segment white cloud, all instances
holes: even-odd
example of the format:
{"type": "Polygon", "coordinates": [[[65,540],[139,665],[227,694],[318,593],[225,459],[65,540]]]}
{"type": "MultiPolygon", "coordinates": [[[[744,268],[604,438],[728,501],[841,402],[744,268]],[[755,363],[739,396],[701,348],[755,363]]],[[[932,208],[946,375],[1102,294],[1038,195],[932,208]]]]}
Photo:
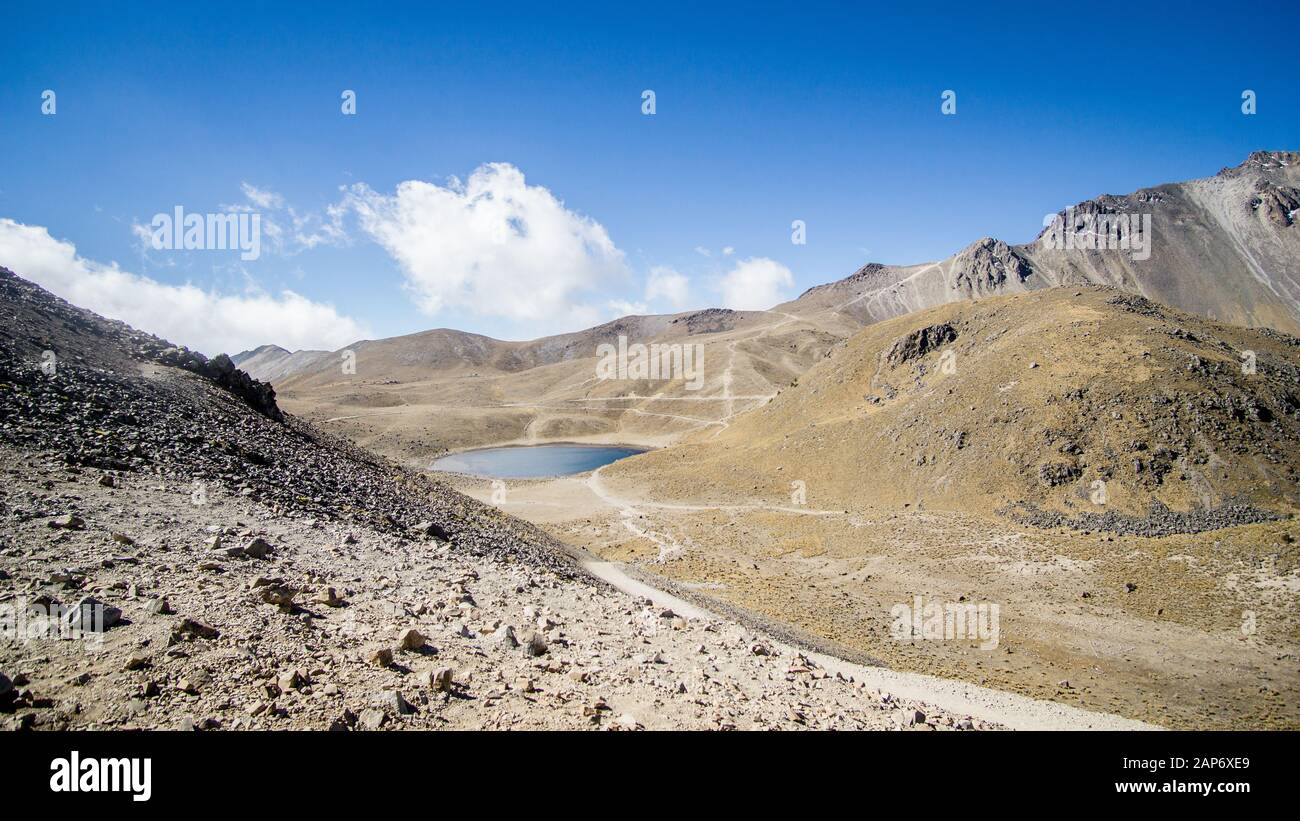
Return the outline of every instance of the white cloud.
{"type": "Polygon", "coordinates": [[[629,275],[622,254],[599,223],[570,210],[545,187],[526,184],[523,172],[508,163],[480,165],[464,183],[453,178],[446,186],[415,180],[400,183],[392,196],[378,193],[362,183],[349,188],[344,203],[357,214],[361,228],[388,252],[399,265],[419,309],[431,315],[450,308],[484,316],[504,318],[531,329],[570,327],[582,293],[602,290],[629,275]]]}
{"type": "Polygon", "coordinates": [[[122,270],[115,263],[103,264],[78,256],[74,244],[54,239],[45,227],[29,226],[0,217],[0,264],[76,305],[210,355],[224,352],[232,354],[270,342],[290,349],[309,348],[336,349],[370,335],[368,330],[350,317],[339,315],[331,305],[318,303],[285,289],[277,297],[254,289],[240,295],[219,294],[190,285],[170,285],[122,270]]]}
{"type": "Polygon", "coordinates": [[[731,246],[725,246],[722,250],[722,254],[725,256],[733,256],[735,249],[731,246]]]}
{"type": "Polygon", "coordinates": [[[785,300],[780,289],[793,286],[793,275],[787,267],[773,260],[759,257],[736,262],[736,267],[722,277],[719,289],[722,293],[724,307],[740,310],[765,310],[785,300]]]}
{"type": "Polygon", "coordinates": [[[704,257],[708,258],[712,257],[712,253],[708,248],[701,246],[697,246],[693,249],[696,253],[704,257]]]}
{"type": "Polygon", "coordinates": [[[645,315],[649,313],[649,308],[644,302],[633,302],[626,300],[616,299],[608,301],[609,308],[613,310],[615,314],[614,318],[632,315],[645,315]]]}
{"type": "Polygon", "coordinates": [[[343,220],[347,208],[339,204],[327,206],[324,216],[314,212],[300,213],[277,192],[256,186],[245,181],[240,186],[248,204],[222,206],[229,211],[258,211],[261,215],[262,231],[266,234],[267,244],[273,252],[285,256],[292,256],[321,245],[343,245],[348,241],[343,226],[343,220]]]}
{"type": "MultiPolygon", "coordinates": [[[[290,257],[322,245],[339,246],[347,244],[348,238],[342,222],[348,211],[342,203],[327,206],[323,215],[312,210],[302,214],[279,193],[244,181],[239,185],[246,201],[232,204],[222,203],[217,211],[227,213],[253,213],[258,214],[261,249],[282,257],[290,257]]],[[[164,255],[160,256],[153,253],[153,229],[150,224],[133,222],[131,229],[139,243],[141,255],[152,264],[163,265],[171,264],[164,255]]],[[[188,213],[202,213],[197,209],[182,205],[188,213]]]]}
{"type": "Polygon", "coordinates": [[[319,245],[344,245],[347,241],[347,236],[342,223],[347,210],[344,206],[335,204],[327,207],[325,219],[313,213],[300,217],[291,207],[289,211],[294,227],[294,241],[298,247],[309,250],[319,245]]]}
{"type": "Polygon", "coordinates": [[[241,182],[241,189],[247,199],[255,206],[265,209],[280,209],[285,201],[281,195],[273,191],[259,188],[247,182],[241,182]]]}
{"type": "Polygon", "coordinates": [[[685,308],[689,299],[689,281],[687,277],[666,266],[656,266],[650,269],[645,290],[645,299],[651,301],[662,298],[677,309],[685,308]]]}

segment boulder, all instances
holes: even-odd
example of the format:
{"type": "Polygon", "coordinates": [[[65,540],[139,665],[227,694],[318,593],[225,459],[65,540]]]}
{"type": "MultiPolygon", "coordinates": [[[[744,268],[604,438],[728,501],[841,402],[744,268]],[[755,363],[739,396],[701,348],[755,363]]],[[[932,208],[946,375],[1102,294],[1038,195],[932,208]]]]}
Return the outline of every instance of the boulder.
{"type": "Polygon", "coordinates": [[[426,638],[417,629],[411,628],[402,632],[399,641],[399,645],[400,649],[410,651],[418,651],[426,647],[426,638]]]}
{"type": "Polygon", "coordinates": [[[64,616],[65,623],[72,629],[84,632],[101,632],[111,628],[120,621],[122,614],[120,609],[104,603],[93,597],[87,596],[79,600],[64,616]]]}
{"type": "Polygon", "coordinates": [[[450,533],[443,527],[431,521],[424,521],[415,525],[413,529],[417,534],[426,538],[433,538],[439,541],[446,542],[450,541],[451,537],[450,533]]]}
{"type": "Polygon", "coordinates": [[[377,730],[387,722],[388,716],[383,710],[377,709],[367,709],[362,712],[360,718],[360,724],[363,729],[370,730],[377,730]]]}
{"type": "Polygon", "coordinates": [[[55,529],[76,530],[85,530],[85,521],[73,514],[69,513],[48,521],[48,526],[55,529]]]}
{"type": "Polygon", "coordinates": [[[407,701],[400,691],[385,691],[373,697],[372,706],[397,715],[409,715],[416,713],[416,708],[407,701]]]}
{"type": "Polygon", "coordinates": [[[257,559],[264,559],[268,557],[273,550],[272,546],[266,541],[260,537],[255,537],[243,546],[242,551],[244,555],[257,559]]]}

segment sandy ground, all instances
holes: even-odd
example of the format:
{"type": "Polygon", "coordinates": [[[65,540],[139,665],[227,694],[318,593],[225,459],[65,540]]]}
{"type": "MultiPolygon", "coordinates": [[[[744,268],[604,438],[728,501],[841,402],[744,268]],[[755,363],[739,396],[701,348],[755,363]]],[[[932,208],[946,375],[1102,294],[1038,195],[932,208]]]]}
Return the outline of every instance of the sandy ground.
{"type": "MultiPolygon", "coordinates": [[[[1160,729],[1153,725],[1109,714],[1097,713],[1069,706],[972,685],[955,680],[895,671],[884,667],[856,664],[825,653],[807,652],[806,656],[823,668],[885,692],[929,703],[953,712],[967,714],[1017,730],[1044,730],[1059,729],[1082,730],[1145,730],[1160,729]]],[[[587,561],[582,565],[596,576],[628,594],[652,600],[657,606],[668,607],[689,618],[706,620],[718,617],[703,607],[673,595],[628,574],[619,562],[587,561]]],[[[802,649],[774,641],[772,645],[797,654],[802,649]]]]}
{"type": "MultiPolygon", "coordinates": [[[[617,485],[599,471],[578,476],[507,482],[502,510],[529,520],[656,587],[685,591],[697,605],[750,615],[760,623],[785,626],[804,643],[856,661],[884,662],[875,675],[918,675],[913,684],[935,695],[937,687],[977,685],[979,690],[1024,696],[1093,714],[1105,712],[1169,728],[1300,727],[1296,573],[1259,566],[1226,568],[1211,561],[1217,539],[1269,545],[1286,539],[1287,524],[1255,525],[1226,532],[1155,540],[1029,530],[971,517],[887,511],[874,518],[801,506],[714,505],[656,501],[639,488],[617,485]],[[931,600],[997,603],[1000,610],[1000,639],[995,649],[974,641],[897,641],[890,633],[892,607],[920,595],[931,600]]],[[[455,487],[490,502],[493,489],[485,479],[453,477],[455,487]]],[[[1035,717],[1022,726],[1049,726],[1035,717]]]]}

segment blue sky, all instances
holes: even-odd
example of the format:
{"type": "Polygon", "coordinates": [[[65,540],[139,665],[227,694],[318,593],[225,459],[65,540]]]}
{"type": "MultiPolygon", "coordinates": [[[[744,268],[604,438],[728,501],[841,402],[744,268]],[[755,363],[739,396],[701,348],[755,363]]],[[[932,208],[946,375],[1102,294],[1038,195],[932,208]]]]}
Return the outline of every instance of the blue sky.
{"type": "Polygon", "coordinates": [[[62,14],[44,4],[10,3],[5,12],[6,47],[0,54],[0,221],[0,262],[75,300],[209,352],[261,342],[337,348],[353,340],[449,326],[514,339],[583,327],[630,310],[657,311],[722,304],[754,308],[848,274],[867,261],[903,264],[942,258],[985,234],[1020,243],[1035,235],[1044,214],[1096,195],[1213,174],[1255,150],[1300,148],[1300,91],[1293,43],[1300,13],[1296,3],[1142,5],[1004,4],[996,14],[959,3],[907,8],[864,4],[577,5],[539,12],[537,4],[315,5],[287,11],[229,2],[154,9],[105,3],[62,14]],[[190,214],[250,208],[283,233],[253,261],[225,251],[165,251],[149,247],[139,228],[179,204],[190,214]],[[504,245],[483,247],[483,219],[513,216],[504,245]],[[1242,90],[1257,92],[1257,114],[1241,114],[1242,90]],[[941,93],[956,91],[957,114],[941,114],[941,93]],[[354,117],[340,111],[344,88],[358,95],[354,117]],[[807,244],[791,243],[791,222],[806,222],[807,244]],[[56,91],[56,113],[41,114],[45,89],[56,91]],[[655,114],[641,113],[645,89],[655,91],[655,114]]]}

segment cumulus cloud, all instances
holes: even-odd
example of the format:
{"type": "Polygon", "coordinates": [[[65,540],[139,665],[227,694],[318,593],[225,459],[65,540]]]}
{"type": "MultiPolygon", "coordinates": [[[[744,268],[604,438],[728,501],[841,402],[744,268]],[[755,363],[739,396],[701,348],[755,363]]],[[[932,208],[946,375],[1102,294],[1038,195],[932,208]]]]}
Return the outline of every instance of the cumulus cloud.
{"type": "Polygon", "coordinates": [[[339,314],[331,305],[315,302],[289,290],[273,295],[254,289],[242,294],[220,294],[190,285],[170,285],[120,269],[116,263],[103,264],[78,256],[74,244],[52,238],[47,229],[0,218],[0,264],[72,303],[207,354],[234,353],[271,342],[290,349],[309,348],[336,349],[369,335],[368,330],[351,318],[339,314]]]}
{"type": "Polygon", "coordinates": [[[261,188],[247,182],[241,182],[241,189],[245,196],[253,206],[265,209],[280,209],[284,203],[283,197],[276,192],[261,188]]]}
{"type": "Polygon", "coordinates": [[[608,302],[608,306],[614,313],[614,318],[632,315],[646,315],[649,311],[648,306],[642,302],[633,302],[621,299],[615,299],[608,302]]]}
{"type": "Polygon", "coordinates": [[[523,172],[508,163],[480,165],[464,183],[454,178],[445,186],[418,180],[401,182],[392,195],[382,194],[361,183],[348,188],[344,205],[357,214],[360,228],[390,254],[399,266],[419,309],[431,315],[449,309],[511,320],[530,328],[564,321],[583,305],[578,301],[583,293],[603,290],[628,276],[624,256],[600,224],[569,209],[545,187],[527,184],[523,172]]]}
{"type": "Polygon", "coordinates": [[[681,309],[687,306],[690,297],[689,292],[689,281],[687,277],[671,268],[664,266],[655,266],[650,269],[647,279],[645,291],[645,300],[652,301],[658,299],[663,299],[677,309],[681,309]]]}
{"type": "MultiPolygon", "coordinates": [[[[244,181],[239,184],[244,197],[243,202],[220,205],[218,211],[230,214],[256,214],[258,219],[259,249],[283,257],[290,257],[323,245],[343,246],[349,242],[343,224],[348,209],[340,203],[326,207],[323,214],[313,211],[300,212],[279,193],[244,181]]],[[[130,228],[140,244],[141,255],[153,264],[169,264],[152,253],[154,230],[151,224],[143,224],[137,221],[130,228]]],[[[189,213],[202,213],[199,209],[181,205],[189,213]]]]}
{"type": "Polygon", "coordinates": [[[723,296],[724,307],[740,310],[765,310],[783,301],[782,289],[793,285],[793,275],[787,267],[771,259],[759,257],[738,261],[732,270],[723,276],[719,288],[723,296]]]}
{"type": "Polygon", "coordinates": [[[286,256],[292,256],[321,245],[344,245],[348,240],[342,224],[347,210],[341,203],[328,206],[323,215],[312,211],[301,213],[279,193],[244,181],[240,186],[246,203],[222,206],[229,211],[255,211],[261,215],[262,229],[271,252],[286,256]]]}

